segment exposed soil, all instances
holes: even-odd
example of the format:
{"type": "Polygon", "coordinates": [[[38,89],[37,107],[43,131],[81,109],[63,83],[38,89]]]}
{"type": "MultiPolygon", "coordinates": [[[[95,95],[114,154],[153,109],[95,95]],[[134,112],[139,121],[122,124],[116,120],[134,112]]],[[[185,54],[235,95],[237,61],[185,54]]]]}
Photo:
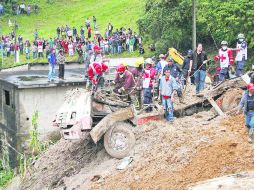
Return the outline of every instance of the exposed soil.
{"type": "Polygon", "coordinates": [[[136,138],[136,144],[131,154],[134,161],[123,170],[117,170],[116,168],[122,161],[110,157],[105,151],[101,142],[96,145],[92,143],[88,133],[86,136],[86,140],[72,141],[61,140],[56,144],[50,147],[31,168],[21,183],[19,189],[39,190],[44,189],[64,189],[68,190],[85,189],[101,189],[105,190],[120,189],[164,189],[181,190],[186,189],[191,185],[200,181],[233,173],[254,170],[254,145],[247,143],[247,131],[244,125],[244,115],[237,116],[217,117],[213,111],[202,110],[202,112],[176,119],[174,123],[170,124],[165,120],[153,121],[141,127],[133,128],[136,138]]]}

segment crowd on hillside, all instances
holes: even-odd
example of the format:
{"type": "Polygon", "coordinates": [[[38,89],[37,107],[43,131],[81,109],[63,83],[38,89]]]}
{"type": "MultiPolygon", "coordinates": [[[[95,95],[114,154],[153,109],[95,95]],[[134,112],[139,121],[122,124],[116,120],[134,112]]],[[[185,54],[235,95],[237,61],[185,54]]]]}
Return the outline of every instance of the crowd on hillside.
{"type": "Polygon", "coordinates": [[[85,27],[81,26],[80,28],[72,27],[67,25],[56,28],[56,37],[50,37],[47,39],[39,36],[39,32],[35,30],[33,35],[34,39],[33,41],[23,39],[22,35],[17,36],[13,30],[9,35],[2,35],[1,39],[4,52],[4,56],[10,57],[14,55],[15,49],[19,56],[25,54],[27,59],[33,59],[47,57],[51,50],[51,49],[55,49],[57,53],[62,49],[65,55],[71,56],[78,55],[78,62],[86,62],[89,60],[89,56],[93,53],[93,47],[96,45],[101,46],[103,54],[120,54],[125,51],[132,53],[136,50],[138,50],[140,54],[144,54],[144,49],[142,45],[142,41],[141,37],[134,32],[130,27],[126,30],[123,26],[119,29],[114,30],[113,24],[109,23],[105,32],[103,36],[100,32],[99,32],[95,16],[93,16],[93,27],[94,31],[92,33],[92,28],[89,17],[85,21],[85,27]],[[16,46],[15,43],[15,36],[16,38],[16,46]]]}
{"type": "MultiPolygon", "coordinates": [[[[22,14],[30,16],[31,12],[33,12],[37,14],[39,9],[39,6],[37,4],[31,5],[33,4],[27,4],[27,5],[24,3],[20,3],[22,4],[12,4],[11,7],[11,11],[13,15],[20,15],[22,14]]],[[[1,4],[0,2],[0,15],[4,14],[5,11],[4,4],[1,4]]]]}

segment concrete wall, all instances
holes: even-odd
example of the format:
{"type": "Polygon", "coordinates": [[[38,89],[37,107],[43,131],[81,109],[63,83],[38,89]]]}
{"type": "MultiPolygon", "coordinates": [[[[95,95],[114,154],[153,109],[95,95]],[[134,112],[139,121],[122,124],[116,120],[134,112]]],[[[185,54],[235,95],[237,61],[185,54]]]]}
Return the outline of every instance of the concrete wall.
{"type": "Polygon", "coordinates": [[[42,88],[24,89],[19,89],[19,110],[20,116],[19,120],[20,125],[19,129],[20,129],[19,133],[28,134],[31,127],[31,123],[32,115],[37,111],[39,112],[39,116],[38,120],[39,128],[40,139],[44,140],[47,139],[50,134],[55,131],[60,129],[52,127],[52,122],[55,118],[55,116],[60,106],[63,104],[66,91],[73,88],[77,88],[77,86],[57,86],[55,87],[42,88]]]}
{"type": "MultiPolygon", "coordinates": [[[[7,82],[1,82],[0,85],[0,137],[2,140],[5,135],[8,144],[15,148],[17,147],[17,138],[16,134],[17,130],[16,109],[17,97],[16,90],[15,86],[7,82]],[[9,105],[6,104],[6,99],[5,90],[10,93],[9,94],[9,105]]],[[[11,167],[15,167],[16,163],[16,159],[12,159],[17,157],[16,156],[16,152],[5,144],[2,143],[2,146],[4,146],[8,147],[9,157],[11,167]]],[[[0,147],[1,150],[3,148],[1,147],[0,147]]]]}

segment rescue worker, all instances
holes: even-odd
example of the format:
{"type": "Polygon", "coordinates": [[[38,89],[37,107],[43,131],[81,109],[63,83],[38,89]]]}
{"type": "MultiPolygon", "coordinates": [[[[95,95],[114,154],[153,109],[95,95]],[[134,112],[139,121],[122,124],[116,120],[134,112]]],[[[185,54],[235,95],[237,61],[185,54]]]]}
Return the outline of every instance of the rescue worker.
{"type": "Polygon", "coordinates": [[[104,87],[104,79],[103,74],[108,70],[108,66],[105,63],[101,62],[92,62],[94,63],[90,63],[89,66],[87,73],[90,80],[93,86],[93,91],[96,91],[98,86],[101,88],[104,87]]]}
{"type": "MultiPolygon", "coordinates": [[[[152,98],[153,82],[156,72],[156,71],[153,67],[154,63],[152,59],[151,58],[147,58],[145,61],[145,68],[143,76],[143,98],[144,96],[143,101],[144,106],[150,106],[148,105],[152,104],[152,98]]],[[[152,107],[147,107],[149,108],[145,109],[146,112],[150,112],[152,111],[152,107]]]]}
{"type": "Polygon", "coordinates": [[[236,74],[237,76],[241,76],[243,71],[244,65],[247,60],[247,43],[244,39],[244,34],[238,34],[238,35],[237,39],[238,37],[236,48],[236,57],[235,59],[237,63],[236,74]]]}
{"type": "Polygon", "coordinates": [[[169,69],[170,71],[170,75],[175,78],[175,79],[177,82],[177,87],[178,85],[177,92],[178,97],[182,97],[182,93],[181,80],[180,82],[181,78],[181,69],[176,65],[171,57],[168,59],[168,63],[164,68],[164,70],[169,69]]]}
{"type": "Polygon", "coordinates": [[[90,64],[95,62],[98,63],[106,62],[109,60],[107,59],[105,57],[104,58],[101,52],[101,47],[97,45],[96,44],[93,48],[93,54],[90,59],[90,64]]]}
{"type": "Polygon", "coordinates": [[[138,105],[137,105],[136,109],[141,109],[142,102],[141,101],[142,84],[143,80],[143,69],[144,59],[142,58],[143,59],[139,59],[134,63],[135,67],[128,67],[128,70],[132,73],[135,80],[136,86],[135,91],[136,89],[136,97],[138,105]]]}
{"type": "Polygon", "coordinates": [[[135,81],[132,73],[126,69],[126,67],[122,64],[121,64],[116,67],[116,69],[117,73],[114,81],[113,82],[114,86],[115,84],[114,92],[119,94],[122,95],[123,99],[126,101],[130,98],[134,104],[135,106],[135,81]]]}
{"type": "MultiPolygon", "coordinates": [[[[182,73],[185,80],[184,81],[184,85],[186,85],[187,81],[190,75],[191,76],[192,74],[192,66],[193,62],[192,58],[193,60],[192,55],[193,53],[191,49],[189,51],[188,49],[187,55],[184,60],[182,67],[182,73]]],[[[193,85],[194,83],[194,77],[191,77],[191,82],[193,85]]]]}
{"type": "Polygon", "coordinates": [[[231,49],[229,48],[228,47],[228,42],[226,41],[222,41],[221,43],[221,47],[218,52],[218,53],[214,58],[215,61],[218,61],[219,59],[220,64],[220,68],[221,68],[219,76],[219,80],[222,81],[223,81],[229,77],[229,68],[231,64],[232,66],[234,62],[233,59],[233,53],[231,49]]]}
{"type": "Polygon", "coordinates": [[[169,68],[164,68],[164,74],[161,79],[160,81],[159,90],[160,94],[162,97],[162,102],[165,113],[166,120],[170,122],[172,122],[174,121],[173,112],[173,106],[174,98],[176,91],[178,88],[175,78],[171,76],[170,72],[171,73],[169,68]]]}
{"type": "Polygon", "coordinates": [[[97,45],[96,45],[93,47],[94,53],[90,58],[90,62],[87,73],[90,80],[93,86],[93,91],[96,91],[98,86],[101,88],[104,87],[104,79],[103,74],[108,70],[108,66],[104,63],[107,61],[105,58],[104,59],[101,53],[101,48],[97,45]]]}
{"type": "Polygon", "coordinates": [[[242,109],[244,110],[245,118],[246,128],[247,126],[248,132],[248,142],[251,143],[252,143],[253,139],[254,121],[254,85],[253,83],[249,83],[247,86],[247,90],[244,93],[241,99],[237,113],[238,115],[242,109]]]}
{"type": "Polygon", "coordinates": [[[157,93],[158,96],[159,92],[159,88],[160,80],[163,75],[163,71],[164,67],[168,64],[166,60],[166,55],[162,54],[160,54],[159,57],[160,60],[157,64],[156,68],[158,80],[157,93]]]}

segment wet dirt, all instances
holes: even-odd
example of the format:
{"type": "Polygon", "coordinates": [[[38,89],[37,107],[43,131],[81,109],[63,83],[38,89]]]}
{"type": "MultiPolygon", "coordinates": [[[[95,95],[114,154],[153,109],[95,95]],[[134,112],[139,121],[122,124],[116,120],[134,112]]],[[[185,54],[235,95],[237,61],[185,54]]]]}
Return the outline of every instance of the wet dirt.
{"type": "Polygon", "coordinates": [[[177,118],[173,124],[168,123],[165,119],[158,121],[153,121],[141,127],[133,128],[136,138],[136,144],[131,154],[134,161],[123,170],[117,170],[116,168],[122,161],[110,157],[105,151],[101,142],[96,145],[91,142],[87,133],[86,140],[72,141],[61,140],[42,155],[29,170],[21,183],[20,189],[60,189],[74,190],[79,189],[110,189],[165,189],[180,190],[187,189],[190,185],[200,181],[228,174],[250,170],[254,170],[254,163],[253,159],[254,153],[254,145],[247,143],[247,132],[244,125],[244,119],[243,115],[222,117],[217,117],[213,111],[205,110],[190,116],[177,118]]]}

